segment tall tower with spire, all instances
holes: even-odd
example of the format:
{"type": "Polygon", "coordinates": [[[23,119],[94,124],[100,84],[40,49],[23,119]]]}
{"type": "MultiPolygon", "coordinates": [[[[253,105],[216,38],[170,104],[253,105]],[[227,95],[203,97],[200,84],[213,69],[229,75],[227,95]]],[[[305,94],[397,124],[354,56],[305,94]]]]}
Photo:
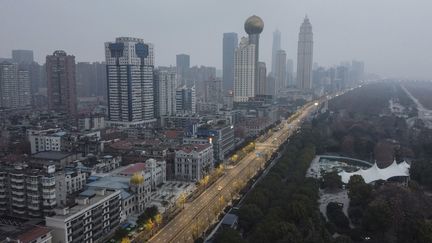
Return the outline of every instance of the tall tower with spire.
{"type": "Polygon", "coordinates": [[[313,53],[313,37],[312,26],[310,22],[308,17],[306,16],[300,28],[298,44],[297,67],[297,85],[299,89],[306,90],[310,90],[312,87],[312,75],[313,53]]]}

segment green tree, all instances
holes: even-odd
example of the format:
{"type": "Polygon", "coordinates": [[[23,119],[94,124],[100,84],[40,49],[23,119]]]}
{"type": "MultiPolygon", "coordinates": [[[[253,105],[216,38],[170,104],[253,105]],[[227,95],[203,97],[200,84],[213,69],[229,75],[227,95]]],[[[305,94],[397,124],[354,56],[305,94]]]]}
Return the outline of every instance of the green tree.
{"type": "Polygon", "coordinates": [[[374,201],[368,205],[363,217],[363,228],[371,232],[378,233],[384,233],[391,227],[392,223],[392,217],[393,213],[387,201],[381,200],[377,200],[379,201],[374,201]]]}
{"type": "Polygon", "coordinates": [[[113,238],[117,240],[120,240],[128,235],[128,233],[129,233],[127,229],[120,227],[115,231],[114,236],[113,238]]]}
{"type": "Polygon", "coordinates": [[[350,237],[343,235],[342,236],[338,236],[335,240],[334,243],[351,243],[353,242],[350,237]]]}
{"type": "Polygon", "coordinates": [[[339,189],[342,187],[341,175],[340,177],[336,171],[331,171],[333,172],[328,172],[323,175],[322,180],[322,184],[323,188],[332,189],[330,190],[339,189]]]}
{"type": "Polygon", "coordinates": [[[242,228],[246,231],[249,231],[254,225],[260,221],[263,216],[261,209],[254,204],[247,204],[243,206],[242,206],[239,211],[239,223],[241,227],[242,228]]]}
{"type": "Polygon", "coordinates": [[[214,242],[217,243],[245,243],[246,241],[241,238],[240,233],[233,229],[224,229],[216,235],[214,242]]]}
{"type": "Polygon", "coordinates": [[[350,179],[347,186],[348,188],[348,195],[350,199],[350,206],[360,206],[364,208],[370,200],[372,192],[372,187],[364,182],[363,178],[361,176],[357,175],[353,175],[350,179]]]}
{"type": "MultiPolygon", "coordinates": [[[[349,221],[345,214],[344,214],[342,210],[344,206],[334,202],[331,202],[327,204],[326,211],[327,216],[330,221],[330,222],[334,223],[337,227],[342,230],[346,230],[349,229],[349,221]]],[[[341,232],[340,230],[338,231],[341,232]]]]}

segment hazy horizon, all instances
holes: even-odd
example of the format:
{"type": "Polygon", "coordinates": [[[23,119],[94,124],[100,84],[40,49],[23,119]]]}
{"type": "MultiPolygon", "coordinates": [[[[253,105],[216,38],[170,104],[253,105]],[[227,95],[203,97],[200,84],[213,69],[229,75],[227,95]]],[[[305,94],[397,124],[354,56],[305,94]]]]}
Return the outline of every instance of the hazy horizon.
{"type": "Polygon", "coordinates": [[[398,0],[366,0],[362,1],[314,0],[300,1],[288,0],[259,1],[197,0],[169,1],[123,1],[101,0],[88,1],[42,0],[37,1],[25,0],[20,1],[2,0],[0,11],[0,25],[2,30],[0,52],[0,57],[11,57],[11,49],[29,49],[34,51],[35,60],[40,63],[44,62],[45,56],[58,49],[64,50],[69,54],[75,55],[77,61],[104,61],[104,42],[111,41],[120,36],[139,37],[155,45],[156,65],[175,65],[175,54],[184,53],[191,55],[191,65],[199,65],[214,66],[221,70],[222,62],[222,37],[224,32],[237,32],[239,37],[247,35],[243,29],[244,20],[251,15],[255,14],[261,17],[265,24],[260,43],[260,60],[265,61],[269,71],[271,64],[272,31],[279,29],[282,34],[282,48],[287,51],[287,57],[296,61],[298,31],[305,15],[311,19],[314,35],[314,62],[324,66],[336,65],[343,61],[361,60],[366,63],[366,72],[392,76],[432,79],[432,33],[421,26],[432,21],[429,11],[432,7],[432,2],[427,0],[410,1],[398,0]]]}

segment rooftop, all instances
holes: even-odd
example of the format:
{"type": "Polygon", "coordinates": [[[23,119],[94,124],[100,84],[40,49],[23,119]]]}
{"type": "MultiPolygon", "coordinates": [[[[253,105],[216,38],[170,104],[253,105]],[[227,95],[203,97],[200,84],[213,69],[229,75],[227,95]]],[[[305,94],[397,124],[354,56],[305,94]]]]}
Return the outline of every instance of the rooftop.
{"type": "Polygon", "coordinates": [[[101,202],[105,199],[111,196],[116,194],[120,194],[120,191],[107,189],[103,195],[101,194],[96,193],[96,190],[87,194],[81,195],[81,196],[76,199],[78,199],[82,200],[87,198],[88,199],[88,203],[82,204],[77,204],[72,207],[68,208],[68,212],[64,214],[59,214],[59,213],[54,216],[48,217],[46,217],[46,221],[50,219],[68,221],[70,217],[74,217],[76,213],[77,214],[81,213],[90,207],[100,203],[101,202]]]}
{"type": "Polygon", "coordinates": [[[378,167],[376,163],[371,167],[365,170],[361,169],[357,171],[351,173],[343,171],[339,173],[341,177],[343,183],[348,183],[352,175],[360,175],[364,179],[365,183],[369,183],[380,180],[387,180],[393,177],[409,177],[409,172],[410,166],[407,162],[403,161],[404,162],[397,164],[395,160],[391,165],[387,167],[382,169],[378,167]]]}
{"type": "Polygon", "coordinates": [[[38,159],[55,160],[60,160],[68,157],[72,155],[71,153],[62,152],[58,151],[43,151],[45,152],[40,152],[32,155],[32,157],[38,159]]]}
{"type": "Polygon", "coordinates": [[[136,163],[134,164],[129,166],[125,169],[120,172],[119,174],[126,175],[131,175],[144,170],[146,166],[145,163],[136,163]]]}
{"type": "Polygon", "coordinates": [[[178,151],[182,151],[186,153],[192,153],[190,152],[195,151],[200,152],[212,146],[210,143],[206,143],[208,144],[198,144],[188,145],[184,145],[177,150],[178,151]]]}
{"type": "Polygon", "coordinates": [[[32,242],[40,237],[45,235],[52,231],[50,229],[46,227],[38,226],[34,226],[34,227],[27,231],[17,237],[17,240],[20,240],[18,241],[24,243],[28,243],[32,242]]]}

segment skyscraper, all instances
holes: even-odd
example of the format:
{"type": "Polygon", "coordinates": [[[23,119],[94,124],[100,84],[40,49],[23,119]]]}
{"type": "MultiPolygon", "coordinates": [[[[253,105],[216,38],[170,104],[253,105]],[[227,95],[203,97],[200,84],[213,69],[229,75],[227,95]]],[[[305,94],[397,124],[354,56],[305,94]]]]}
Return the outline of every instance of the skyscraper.
{"type": "Polygon", "coordinates": [[[31,50],[12,50],[12,57],[13,61],[19,64],[31,64],[34,62],[34,58],[33,51],[31,50]]]}
{"type": "Polygon", "coordinates": [[[254,44],[249,44],[248,38],[243,37],[240,42],[240,46],[236,49],[235,58],[235,68],[234,81],[235,79],[234,88],[234,102],[245,102],[254,97],[255,95],[255,64],[256,66],[255,57],[255,53],[256,49],[254,44]]]}
{"type": "Polygon", "coordinates": [[[153,45],[143,41],[143,39],[130,37],[118,37],[115,42],[106,42],[105,47],[107,78],[108,100],[108,123],[113,126],[139,126],[149,124],[156,121],[154,115],[153,82],[154,60],[153,45]]]}
{"type": "Polygon", "coordinates": [[[70,116],[75,116],[77,113],[76,82],[76,77],[75,72],[76,70],[75,57],[71,55],[67,55],[65,51],[58,50],[53,53],[54,54],[46,57],[47,88],[49,109],[65,113],[70,116]]]}
{"type": "Polygon", "coordinates": [[[312,87],[312,74],[313,52],[313,37],[312,26],[307,16],[306,16],[300,28],[298,44],[297,67],[297,78],[298,88],[305,90],[310,90],[312,87]]]}
{"type": "Polygon", "coordinates": [[[272,72],[273,76],[276,71],[277,53],[281,48],[281,33],[279,30],[275,30],[273,33],[273,37],[272,52],[272,59],[271,74],[272,72]]]}
{"type": "Polygon", "coordinates": [[[155,112],[156,117],[171,115],[176,115],[176,90],[177,86],[176,79],[176,71],[170,68],[158,68],[160,69],[155,71],[155,104],[156,109],[155,112]]]}
{"type": "Polygon", "coordinates": [[[223,86],[224,90],[233,90],[234,86],[234,60],[235,50],[238,46],[238,38],[237,33],[224,33],[223,36],[223,86]]]}
{"type": "Polygon", "coordinates": [[[188,74],[190,67],[190,56],[186,54],[179,54],[177,55],[176,56],[176,62],[178,83],[179,86],[184,85],[192,85],[188,83],[188,74]]]}
{"type": "Polygon", "coordinates": [[[258,62],[258,81],[256,87],[256,95],[267,95],[267,83],[267,74],[266,63],[264,62],[258,62]]]}
{"type": "Polygon", "coordinates": [[[283,50],[278,50],[276,54],[276,58],[275,69],[273,75],[275,78],[275,86],[276,90],[275,94],[277,94],[279,90],[286,88],[287,74],[287,69],[286,71],[287,66],[286,61],[286,52],[283,50]]]}
{"type": "Polygon", "coordinates": [[[9,108],[20,108],[25,107],[30,105],[31,101],[30,87],[29,72],[26,70],[20,70],[17,63],[2,62],[4,63],[0,63],[0,107],[9,108]]]}
{"type": "Polygon", "coordinates": [[[247,19],[244,25],[245,30],[249,37],[247,38],[243,37],[238,48],[235,50],[235,62],[234,85],[234,102],[245,102],[256,96],[256,88],[258,80],[258,71],[259,49],[259,36],[264,27],[264,23],[260,17],[253,15],[247,19]]]}

